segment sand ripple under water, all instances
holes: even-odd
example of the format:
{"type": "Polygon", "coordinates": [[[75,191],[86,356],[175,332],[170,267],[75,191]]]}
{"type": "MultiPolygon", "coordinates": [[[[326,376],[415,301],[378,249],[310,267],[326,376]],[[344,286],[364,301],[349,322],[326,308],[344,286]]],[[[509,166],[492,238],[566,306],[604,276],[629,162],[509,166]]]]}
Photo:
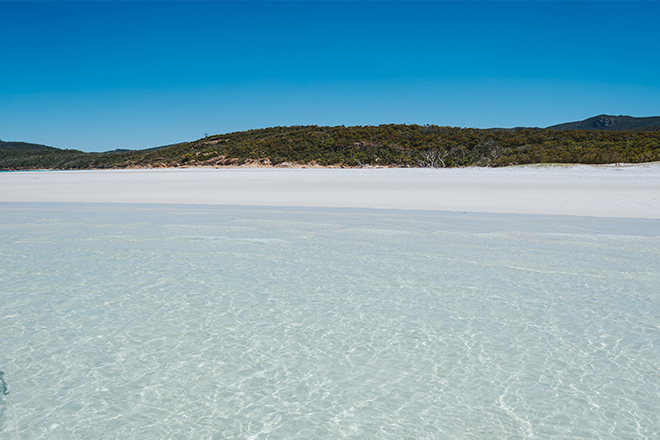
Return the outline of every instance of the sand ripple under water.
{"type": "MultiPolygon", "coordinates": [[[[0,369],[10,387],[21,439],[262,439],[319,438],[586,439],[660,439],[660,240],[658,221],[374,210],[201,207],[8,203],[0,208],[0,369]]],[[[6,398],[0,397],[0,433],[3,439],[14,435],[6,398]]]]}

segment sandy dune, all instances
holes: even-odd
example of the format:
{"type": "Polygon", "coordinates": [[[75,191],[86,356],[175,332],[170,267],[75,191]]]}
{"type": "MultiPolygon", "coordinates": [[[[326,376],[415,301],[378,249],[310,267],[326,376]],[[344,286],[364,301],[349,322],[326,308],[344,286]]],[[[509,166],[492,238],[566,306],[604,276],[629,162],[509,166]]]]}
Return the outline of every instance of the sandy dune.
{"type": "Polygon", "coordinates": [[[660,219],[660,163],[635,166],[528,166],[501,168],[424,169],[294,169],[256,168],[129,170],[15,172],[0,173],[0,202],[95,202],[203,204],[330,207],[350,207],[584,216],[660,219]]]}

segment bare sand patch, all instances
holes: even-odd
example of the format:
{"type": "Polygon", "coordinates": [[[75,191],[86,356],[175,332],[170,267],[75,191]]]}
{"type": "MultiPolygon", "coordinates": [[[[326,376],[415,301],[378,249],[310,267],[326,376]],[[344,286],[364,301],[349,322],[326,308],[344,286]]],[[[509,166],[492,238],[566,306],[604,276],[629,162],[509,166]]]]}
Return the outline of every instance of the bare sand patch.
{"type": "Polygon", "coordinates": [[[660,219],[660,163],[631,166],[578,166],[555,165],[490,168],[429,169],[425,168],[343,169],[299,168],[218,168],[104,170],[13,172],[0,173],[0,202],[68,202],[209,204],[252,206],[340,207],[558,215],[660,219]]]}

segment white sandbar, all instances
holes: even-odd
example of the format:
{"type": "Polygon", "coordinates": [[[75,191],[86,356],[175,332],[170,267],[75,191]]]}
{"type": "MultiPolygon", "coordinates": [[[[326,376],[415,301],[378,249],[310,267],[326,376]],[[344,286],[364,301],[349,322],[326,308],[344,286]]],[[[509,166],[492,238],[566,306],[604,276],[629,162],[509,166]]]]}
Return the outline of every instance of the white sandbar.
{"type": "Polygon", "coordinates": [[[660,163],[632,166],[527,166],[499,168],[424,169],[396,168],[392,169],[246,168],[220,168],[65,171],[11,172],[0,173],[0,202],[73,202],[211,204],[260,206],[334,207],[398,209],[634,218],[660,219],[660,163]]]}

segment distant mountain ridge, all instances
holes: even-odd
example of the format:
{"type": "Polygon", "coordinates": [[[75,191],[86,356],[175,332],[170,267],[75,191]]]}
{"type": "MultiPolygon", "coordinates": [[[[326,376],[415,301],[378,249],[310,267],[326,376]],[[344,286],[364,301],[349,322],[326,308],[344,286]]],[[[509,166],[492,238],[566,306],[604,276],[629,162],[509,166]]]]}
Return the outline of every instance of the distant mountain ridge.
{"type": "MultiPolygon", "coordinates": [[[[63,149],[40,144],[17,141],[4,141],[0,139],[0,150],[49,150],[53,151],[63,149]]],[[[169,144],[166,145],[137,150],[125,149],[116,149],[103,152],[104,153],[116,153],[138,151],[153,151],[171,147],[178,144],[169,144]]]]}
{"type": "Polygon", "coordinates": [[[660,130],[660,116],[652,117],[636,117],[620,115],[616,116],[603,114],[586,119],[581,121],[569,122],[546,127],[547,129],[564,130],[596,130],[619,131],[641,131],[660,130]]]}
{"type": "Polygon", "coordinates": [[[56,148],[47,146],[41,144],[37,144],[17,141],[4,141],[0,140],[0,149],[9,150],[57,150],[56,148]]]}

